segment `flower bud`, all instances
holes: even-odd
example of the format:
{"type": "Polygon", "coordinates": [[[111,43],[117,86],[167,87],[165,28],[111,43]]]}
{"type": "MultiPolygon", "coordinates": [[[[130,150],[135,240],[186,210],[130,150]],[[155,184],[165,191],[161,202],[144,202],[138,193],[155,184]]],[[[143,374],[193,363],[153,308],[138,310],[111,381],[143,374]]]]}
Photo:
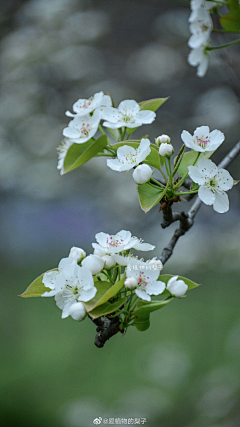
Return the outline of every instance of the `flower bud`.
{"type": "Polygon", "coordinates": [[[168,157],[172,155],[174,151],[173,146],[171,144],[167,143],[162,143],[159,148],[159,154],[164,157],[166,156],[168,157]]]}
{"type": "Polygon", "coordinates": [[[85,267],[89,270],[91,271],[92,275],[98,274],[103,269],[104,265],[104,260],[100,257],[96,255],[90,254],[84,259],[83,260],[81,265],[85,267]]]}
{"type": "Polygon", "coordinates": [[[172,295],[179,298],[183,296],[186,292],[188,288],[188,287],[183,280],[177,280],[178,276],[174,276],[168,281],[167,288],[172,295]]]}
{"type": "Polygon", "coordinates": [[[78,261],[79,261],[86,257],[86,253],[83,249],[76,247],[72,247],[70,251],[69,256],[70,257],[75,260],[78,261]]]}
{"type": "Polygon", "coordinates": [[[147,164],[143,164],[138,166],[137,166],[132,175],[134,180],[136,184],[142,184],[148,182],[151,177],[153,172],[151,168],[147,164]]]}
{"type": "Polygon", "coordinates": [[[155,139],[156,144],[159,146],[163,143],[170,143],[171,139],[168,135],[162,134],[162,135],[156,138],[155,139]]]}
{"type": "Polygon", "coordinates": [[[115,267],[116,263],[114,259],[113,260],[112,256],[108,255],[104,255],[102,258],[104,261],[104,267],[106,270],[111,269],[114,265],[115,267]]]}
{"type": "Polygon", "coordinates": [[[126,288],[130,289],[134,289],[137,285],[138,283],[136,279],[132,277],[128,278],[127,278],[124,283],[126,288]]]}
{"type": "Polygon", "coordinates": [[[81,302],[76,302],[72,304],[69,309],[69,314],[74,320],[78,320],[78,321],[82,320],[86,313],[86,311],[83,303],[81,302]]]}

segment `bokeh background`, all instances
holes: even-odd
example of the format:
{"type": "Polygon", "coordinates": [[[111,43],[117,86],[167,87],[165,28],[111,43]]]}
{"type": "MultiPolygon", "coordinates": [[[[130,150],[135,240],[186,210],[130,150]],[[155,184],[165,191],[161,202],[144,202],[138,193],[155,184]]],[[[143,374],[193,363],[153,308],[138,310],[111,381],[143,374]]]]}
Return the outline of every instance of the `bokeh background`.
{"type": "MultiPolygon", "coordinates": [[[[94,346],[95,326],[89,321],[79,323],[71,319],[62,320],[60,311],[52,299],[23,299],[16,297],[41,273],[56,266],[61,258],[67,256],[72,246],[79,246],[90,252],[95,233],[102,231],[114,234],[123,228],[157,246],[154,255],[159,256],[175,227],[163,231],[160,226],[161,215],[156,208],[146,215],[140,209],[135,185],[130,174],[119,174],[107,169],[105,159],[93,159],[82,167],[65,176],[59,176],[56,147],[60,144],[63,129],[69,120],[63,113],[79,98],[87,98],[99,91],[110,92],[116,104],[125,99],[145,100],[155,97],[171,97],[157,113],[157,119],[153,125],[140,128],[136,137],[148,134],[151,140],[162,133],[170,134],[176,150],[181,146],[180,135],[183,129],[193,132],[197,126],[207,125],[225,132],[226,141],[213,158],[218,163],[239,139],[239,47],[212,53],[209,69],[204,79],[196,78],[196,70],[187,64],[189,1],[142,0],[2,0],[0,8],[1,32],[0,149],[0,178],[1,296],[0,300],[2,357],[0,367],[0,427],[91,427],[95,418],[145,418],[147,427],[238,427],[240,423],[240,324],[239,257],[240,253],[239,194],[237,187],[229,193],[231,210],[223,215],[215,213],[211,207],[202,206],[192,229],[178,243],[173,256],[164,268],[164,272],[186,276],[203,285],[160,311],[152,314],[150,330],[142,333],[130,328],[125,337],[115,336],[100,350],[94,346]]],[[[228,169],[235,179],[240,179],[238,158],[228,169]]],[[[212,40],[217,44],[228,41],[220,34],[212,40]]],[[[177,210],[186,210],[190,207],[183,200],[177,210]]]]}

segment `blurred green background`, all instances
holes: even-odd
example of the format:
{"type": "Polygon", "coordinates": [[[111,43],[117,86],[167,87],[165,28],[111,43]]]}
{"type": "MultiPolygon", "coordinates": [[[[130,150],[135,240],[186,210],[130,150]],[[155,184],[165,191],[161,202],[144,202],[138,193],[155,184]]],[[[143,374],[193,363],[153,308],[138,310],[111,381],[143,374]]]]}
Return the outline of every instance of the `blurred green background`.
{"type": "MultiPolygon", "coordinates": [[[[95,327],[89,320],[79,323],[71,319],[63,319],[53,299],[23,299],[16,297],[41,273],[56,266],[61,258],[67,256],[72,246],[80,246],[89,252],[96,233],[102,231],[114,234],[122,229],[130,230],[135,235],[156,246],[154,255],[159,256],[175,229],[173,225],[167,230],[160,229],[161,215],[156,208],[146,215],[140,209],[135,185],[130,174],[119,174],[107,169],[105,159],[93,159],[80,169],[62,177],[58,174],[56,147],[60,144],[63,128],[69,123],[64,114],[78,98],[89,97],[97,91],[110,92],[117,104],[124,99],[142,100],[157,97],[171,96],[158,112],[154,124],[138,129],[138,136],[149,134],[150,140],[162,133],[169,134],[177,151],[181,145],[180,134],[184,128],[192,133],[197,126],[207,125],[225,132],[226,141],[213,158],[217,163],[239,139],[239,47],[211,54],[210,67],[204,80],[197,78],[195,69],[187,65],[189,1],[134,0],[27,0],[3,0],[0,7],[1,34],[0,147],[0,181],[1,203],[0,223],[1,251],[1,290],[0,309],[2,321],[1,334],[0,427],[92,427],[94,419],[141,418],[151,427],[238,427],[240,423],[240,324],[239,257],[240,253],[239,190],[235,187],[229,194],[231,211],[223,215],[215,213],[211,207],[203,206],[196,218],[195,225],[179,242],[172,258],[164,268],[164,273],[179,274],[202,284],[181,300],[177,300],[162,310],[151,315],[151,328],[145,332],[129,329],[125,336],[114,336],[101,350],[94,347],[95,327]]],[[[228,168],[235,179],[239,179],[239,159],[228,168]]],[[[224,35],[216,35],[212,44],[225,42],[224,35]]],[[[186,210],[190,207],[183,200],[177,210],[186,210]]]]}

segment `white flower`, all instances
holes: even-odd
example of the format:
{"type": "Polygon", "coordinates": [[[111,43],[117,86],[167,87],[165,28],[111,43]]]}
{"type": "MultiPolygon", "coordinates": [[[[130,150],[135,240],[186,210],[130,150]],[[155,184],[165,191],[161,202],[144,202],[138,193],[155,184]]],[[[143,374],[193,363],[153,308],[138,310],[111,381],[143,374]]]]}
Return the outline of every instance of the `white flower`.
{"type": "Polygon", "coordinates": [[[163,134],[159,136],[155,139],[156,144],[159,146],[161,145],[159,144],[166,143],[170,143],[171,139],[168,135],[163,134]]]}
{"type": "Polygon", "coordinates": [[[199,159],[197,166],[189,166],[188,168],[190,177],[195,183],[199,184],[200,187],[198,191],[198,195],[201,201],[208,205],[213,205],[213,208],[216,212],[223,213],[229,210],[229,202],[227,194],[224,192],[232,188],[233,184],[233,179],[229,173],[229,172],[223,169],[219,169],[211,160],[207,159],[199,159]]]}
{"type": "Polygon", "coordinates": [[[137,283],[135,290],[136,295],[143,300],[147,301],[151,301],[150,295],[159,295],[164,291],[165,287],[165,283],[157,280],[159,276],[159,269],[154,269],[153,266],[148,263],[139,260],[133,259],[129,263],[126,271],[127,279],[131,279],[131,282],[137,283]],[[135,278],[136,282],[133,281],[135,278]]]}
{"type": "Polygon", "coordinates": [[[130,261],[132,258],[131,253],[129,256],[125,256],[117,254],[112,254],[111,256],[118,265],[123,266],[127,266],[130,261]]]}
{"type": "Polygon", "coordinates": [[[136,101],[132,100],[125,100],[119,104],[118,108],[108,107],[104,108],[102,112],[102,118],[107,121],[103,122],[103,126],[108,127],[114,129],[118,128],[123,127],[133,128],[141,126],[143,124],[150,124],[155,120],[156,114],[155,112],[148,110],[141,110],[139,105],[136,101]]]}
{"type": "Polygon", "coordinates": [[[198,66],[197,72],[197,76],[200,77],[204,77],[207,71],[209,60],[209,54],[207,50],[208,44],[208,42],[206,45],[202,45],[199,47],[191,51],[188,57],[188,63],[192,66],[198,66]]]}
{"type": "Polygon", "coordinates": [[[68,150],[73,143],[69,138],[66,138],[63,142],[62,140],[62,145],[61,145],[57,148],[58,152],[58,162],[57,169],[60,170],[60,174],[62,175],[64,171],[63,168],[65,158],[68,150]]]}
{"type": "Polygon", "coordinates": [[[82,116],[77,116],[69,123],[68,127],[63,130],[63,136],[70,138],[71,142],[79,143],[83,143],[87,141],[93,137],[97,131],[99,123],[101,119],[101,111],[96,109],[91,117],[89,114],[82,116]]]}
{"type": "Polygon", "coordinates": [[[190,23],[195,21],[197,19],[199,8],[204,7],[205,0],[191,0],[191,10],[192,10],[191,14],[189,18],[189,21],[190,23]]]}
{"type": "Polygon", "coordinates": [[[117,153],[117,159],[107,159],[107,165],[113,170],[121,172],[123,171],[127,171],[131,169],[135,166],[144,161],[151,151],[150,146],[150,140],[145,138],[141,140],[139,147],[136,149],[130,146],[126,145],[118,148],[117,153]]]}
{"type": "Polygon", "coordinates": [[[208,11],[202,7],[198,9],[198,11],[197,16],[195,21],[190,24],[190,30],[192,34],[188,42],[189,46],[194,49],[198,48],[202,45],[206,44],[210,37],[210,36],[212,29],[212,20],[210,15],[208,11]]]}
{"type": "Polygon", "coordinates": [[[181,297],[185,294],[188,289],[188,287],[184,281],[182,280],[177,280],[178,278],[178,276],[174,276],[168,281],[167,286],[167,288],[172,295],[176,297],[181,297]]]}
{"type": "Polygon", "coordinates": [[[81,302],[76,302],[72,304],[69,309],[69,314],[74,320],[78,320],[78,321],[82,320],[86,313],[86,310],[83,303],[81,302]]]}
{"type": "Polygon", "coordinates": [[[91,273],[86,267],[80,266],[75,262],[66,265],[62,270],[57,276],[55,284],[55,298],[57,306],[62,310],[62,318],[67,318],[70,314],[69,310],[72,305],[77,302],[86,302],[92,299],[96,294],[97,290],[94,284],[93,277],[91,273]]]}
{"type": "Polygon", "coordinates": [[[44,273],[42,282],[44,285],[46,287],[51,289],[51,291],[47,291],[40,296],[44,297],[47,297],[54,296],[56,293],[55,285],[58,274],[62,271],[64,267],[70,264],[75,261],[72,258],[68,257],[61,259],[58,266],[58,270],[51,271],[44,273]]]}
{"type": "Polygon", "coordinates": [[[146,164],[142,164],[142,165],[137,166],[132,175],[134,180],[136,184],[141,184],[145,183],[149,181],[151,177],[153,172],[150,166],[146,164]]]}
{"type": "Polygon", "coordinates": [[[94,96],[88,99],[80,99],[73,104],[73,110],[75,114],[70,113],[72,112],[66,111],[66,113],[65,113],[68,117],[72,117],[81,116],[91,113],[93,111],[98,108],[105,107],[111,107],[112,103],[111,101],[111,97],[108,95],[104,95],[104,94],[101,90],[101,92],[94,94],[94,96]]]}
{"type": "Polygon", "coordinates": [[[108,255],[104,255],[102,258],[104,262],[104,268],[108,270],[108,269],[112,269],[116,264],[116,262],[113,258],[112,256],[108,255]]]}
{"type": "Polygon", "coordinates": [[[93,275],[98,274],[103,269],[104,265],[104,260],[100,257],[96,255],[90,254],[82,261],[82,266],[86,267],[89,271],[90,270],[93,275]]]}
{"type": "Polygon", "coordinates": [[[171,156],[174,152],[173,146],[170,144],[166,143],[162,143],[159,148],[159,154],[164,157],[167,156],[167,157],[171,156]]]}
{"type": "Polygon", "coordinates": [[[83,249],[76,247],[72,247],[69,254],[69,257],[73,259],[74,260],[79,261],[86,257],[86,253],[83,249]]]}
{"type": "Polygon", "coordinates": [[[146,243],[142,243],[137,237],[133,237],[130,231],[121,230],[115,235],[111,235],[101,232],[96,234],[96,239],[98,243],[93,243],[92,245],[94,249],[97,249],[106,254],[117,254],[132,248],[136,250],[145,251],[153,250],[156,247],[146,243]]]}
{"type": "Polygon", "coordinates": [[[137,279],[134,278],[134,277],[130,277],[126,279],[124,283],[126,288],[131,289],[133,289],[137,287],[138,283],[137,279]]]}
{"type": "Polygon", "coordinates": [[[197,128],[194,132],[193,137],[189,132],[185,130],[182,132],[181,137],[184,143],[187,147],[199,152],[212,151],[216,150],[223,142],[225,138],[224,134],[220,130],[215,130],[211,132],[208,126],[202,126],[197,128]]]}

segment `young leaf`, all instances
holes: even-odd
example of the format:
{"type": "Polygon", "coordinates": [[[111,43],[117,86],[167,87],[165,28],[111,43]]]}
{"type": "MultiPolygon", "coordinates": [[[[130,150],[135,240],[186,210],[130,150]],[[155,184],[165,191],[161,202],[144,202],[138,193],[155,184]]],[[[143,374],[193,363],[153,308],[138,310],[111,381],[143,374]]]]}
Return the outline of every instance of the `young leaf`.
{"type": "MultiPolygon", "coordinates": [[[[192,150],[184,154],[179,166],[178,171],[179,174],[182,178],[187,172],[188,174],[188,166],[189,166],[193,165],[197,157],[198,153],[198,152],[192,150]]],[[[212,155],[214,151],[205,151],[207,152],[202,152],[199,157],[199,159],[201,158],[208,159],[212,155]]]]}
{"type": "Polygon", "coordinates": [[[103,150],[107,145],[107,137],[104,135],[95,141],[92,139],[82,144],[74,143],[68,150],[64,162],[64,174],[69,172],[80,166],[85,163],[97,154],[103,151],[103,150]]]}
{"type": "Polygon", "coordinates": [[[150,110],[155,112],[159,107],[169,99],[169,97],[165,97],[167,98],[158,98],[147,100],[140,102],[139,101],[139,105],[141,109],[142,110],[150,110]]]}
{"type": "MultiPolygon", "coordinates": [[[[34,280],[23,293],[18,296],[20,296],[25,298],[32,297],[39,297],[45,292],[47,292],[51,290],[50,288],[44,286],[43,282],[42,284],[43,275],[46,273],[43,273],[43,274],[34,280]]],[[[54,271],[59,270],[56,268],[48,271],[49,272],[50,271],[54,271]]]]}
{"type": "Polygon", "coordinates": [[[239,1],[237,0],[227,0],[227,4],[228,8],[230,11],[237,10],[240,8],[239,1]]]}
{"type": "Polygon", "coordinates": [[[230,32],[239,32],[240,30],[240,12],[239,8],[238,10],[233,9],[230,13],[220,17],[220,21],[222,28],[230,32]]]}
{"type": "Polygon", "coordinates": [[[125,281],[124,277],[123,279],[111,286],[111,282],[103,282],[99,281],[94,283],[98,290],[94,298],[88,302],[84,302],[85,307],[87,312],[91,311],[97,307],[107,302],[107,301],[118,293],[124,285],[124,279],[125,281]]]}
{"type": "Polygon", "coordinates": [[[158,301],[154,301],[148,302],[142,301],[138,301],[137,306],[138,308],[135,310],[134,315],[135,316],[134,323],[136,327],[139,331],[144,331],[149,328],[150,324],[150,313],[154,311],[158,310],[162,308],[167,304],[173,300],[173,298],[167,298],[169,299],[158,301]]]}
{"type": "Polygon", "coordinates": [[[149,182],[146,183],[138,185],[138,192],[140,205],[143,211],[146,213],[160,201],[163,196],[163,189],[154,185],[149,182]]]}
{"type": "Polygon", "coordinates": [[[114,312],[122,306],[127,301],[127,297],[124,297],[118,300],[113,303],[107,302],[101,305],[89,312],[89,315],[94,319],[98,318],[102,316],[105,316],[114,312]]]}

